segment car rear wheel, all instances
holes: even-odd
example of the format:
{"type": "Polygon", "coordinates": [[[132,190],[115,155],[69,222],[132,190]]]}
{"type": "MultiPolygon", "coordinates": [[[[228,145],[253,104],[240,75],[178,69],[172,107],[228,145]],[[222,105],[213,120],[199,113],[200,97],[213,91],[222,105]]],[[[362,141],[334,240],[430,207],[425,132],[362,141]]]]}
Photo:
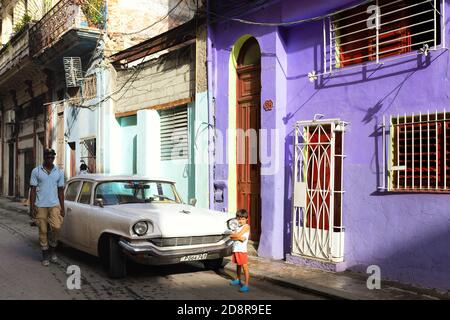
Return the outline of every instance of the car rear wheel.
{"type": "Polygon", "coordinates": [[[223,263],[224,259],[223,258],[219,258],[217,259],[205,260],[204,263],[205,268],[211,270],[218,270],[222,268],[223,268],[223,263]]]}
{"type": "Polygon", "coordinates": [[[126,257],[123,253],[121,248],[116,237],[109,237],[109,276],[112,278],[124,278],[126,275],[126,257]]]}

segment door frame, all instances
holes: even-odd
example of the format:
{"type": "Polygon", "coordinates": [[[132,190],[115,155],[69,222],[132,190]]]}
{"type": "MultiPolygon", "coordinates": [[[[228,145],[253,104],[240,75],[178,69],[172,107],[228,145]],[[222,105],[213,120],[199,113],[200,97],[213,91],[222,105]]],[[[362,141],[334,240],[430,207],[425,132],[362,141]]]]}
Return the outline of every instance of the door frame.
{"type": "Polygon", "coordinates": [[[8,143],[8,196],[14,196],[15,173],[15,143],[8,143]]]}
{"type": "Polygon", "coordinates": [[[236,110],[237,82],[237,63],[239,54],[242,47],[247,40],[253,36],[249,34],[246,34],[237,39],[232,48],[230,55],[228,73],[228,110],[227,153],[228,175],[227,179],[228,183],[227,194],[227,211],[232,212],[237,212],[237,191],[235,187],[237,183],[237,166],[236,143],[236,110]]]}

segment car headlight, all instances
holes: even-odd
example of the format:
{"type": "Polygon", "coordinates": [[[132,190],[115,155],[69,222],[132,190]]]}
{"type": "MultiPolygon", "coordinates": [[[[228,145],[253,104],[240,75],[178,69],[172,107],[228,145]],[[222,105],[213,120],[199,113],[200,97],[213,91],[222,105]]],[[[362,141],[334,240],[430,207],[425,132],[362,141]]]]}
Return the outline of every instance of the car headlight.
{"type": "Polygon", "coordinates": [[[134,223],[133,230],[137,235],[142,236],[146,234],[149,228],[148,223],[144,221],[140,221],[135,224],[134,223]]]}
{"type": "Polygon", "coordinates": [[[227,221],[227,226],[230,230],[234,231],[238,229],[239,225],[239,223],[237,219],[234,218],[227,221]]]}

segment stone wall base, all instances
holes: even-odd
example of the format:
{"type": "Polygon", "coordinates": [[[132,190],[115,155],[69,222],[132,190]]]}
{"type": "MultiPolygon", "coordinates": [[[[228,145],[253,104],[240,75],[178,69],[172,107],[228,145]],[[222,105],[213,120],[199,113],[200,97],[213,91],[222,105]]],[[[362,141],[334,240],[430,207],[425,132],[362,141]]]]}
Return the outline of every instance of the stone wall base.
{"type": "Polygon", "coordinates": [[[287,254],[286,257],[286,261],[294,264],[312,268],[328,271],[337,272],[342,272],[346,270],[347,269],[346,262],[339,262],[335,263],[306,258],[287,254]]]}

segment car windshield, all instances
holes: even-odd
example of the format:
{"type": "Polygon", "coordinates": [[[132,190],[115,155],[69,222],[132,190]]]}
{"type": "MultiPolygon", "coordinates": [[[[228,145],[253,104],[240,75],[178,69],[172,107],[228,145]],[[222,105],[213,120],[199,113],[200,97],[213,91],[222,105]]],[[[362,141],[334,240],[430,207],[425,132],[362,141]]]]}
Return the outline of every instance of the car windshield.
{"type": "Polygon", "coordinates": [[[95,191],[95,199],[102,199],[104,205],[114,205],[132,203],[152,203],[156,202],[163,203],[182,203],[176,191],[175,187],[172,183],[155,181],[147,181],[133,180],[131,181],[120,181],[106,182],[98,184],[95,191]]]}

